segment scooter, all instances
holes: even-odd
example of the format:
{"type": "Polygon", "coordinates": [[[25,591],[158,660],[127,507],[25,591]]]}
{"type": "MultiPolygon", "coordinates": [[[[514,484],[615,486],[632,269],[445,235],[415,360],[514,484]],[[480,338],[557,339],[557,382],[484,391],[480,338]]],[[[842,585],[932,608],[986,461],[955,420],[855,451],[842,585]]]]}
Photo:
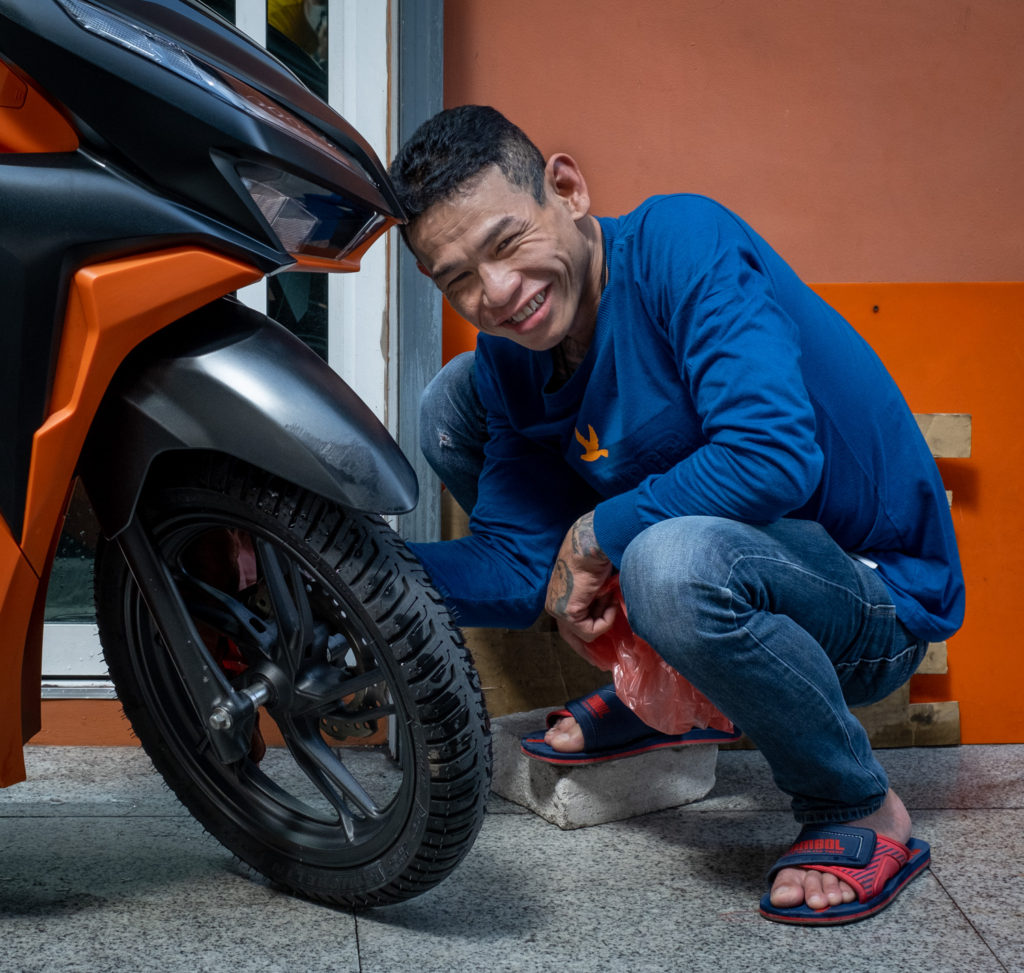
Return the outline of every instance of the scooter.
{"type": "Polygon", "coordinates": [[[236,289],[279,271],[355,271],[365,250],[403,216],[380,163],[363,139],[277,61],[195,0],[0,0],[0,639],[0,786],[25,779],[23,744],[39,730],[43,606],[65,510],[79,478],[103,531],[94,564],[97,622],[110,675],[132,728],[162,776],[197,820],[241,860],[285,890],[331,904],[360,907],[402,900],[432,887],[460,864],[480,828],[490,777],[489,728],[480,686],[462,638],[422,568],[382,516],[409,510],[418,496],[413,470],[373,414],[320,358],[283,327],[238,302],[236,289]]]}

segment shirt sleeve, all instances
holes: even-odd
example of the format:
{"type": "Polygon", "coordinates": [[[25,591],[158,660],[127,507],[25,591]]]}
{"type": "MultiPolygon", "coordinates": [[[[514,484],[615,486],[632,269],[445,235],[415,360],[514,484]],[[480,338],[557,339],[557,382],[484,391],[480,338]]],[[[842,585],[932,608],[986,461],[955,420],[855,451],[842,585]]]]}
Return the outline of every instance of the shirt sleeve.
{"type": "Polygon", "coordinates": [[[477,502],[470,518],[470,536],[454,540],[410,545],[425,567],[460,625],[517,628],[529,627],[543,610],[551,570],[565,533],[578,517],[593,507],[596,498],[556,452],[520,434],[495,405],[495,389],[489,385],[487,369],[478,352],[477,376],[482,399],[488,408],[488,439],[477,502]]]}
{"type": "Polygon", "coordinates": [[[641,228],[648,238],[638,265],[638,285],[650,319],[667,332],[680,374],[701,420],[704,443],[671,469],[653,472],[634,488],[596,506],[595,531],[602,548],[617,565],[628,543],[648,526],[665,519],[687,515],[710,515],[752,523],[770,523],[805,504],[821,478],[823,458],[815,439],[815,414],[801,375],[799,329],[776,300],[771,279],[755,243],[727,213],[709,204],[681,228],[662,215],[641,228]]]}

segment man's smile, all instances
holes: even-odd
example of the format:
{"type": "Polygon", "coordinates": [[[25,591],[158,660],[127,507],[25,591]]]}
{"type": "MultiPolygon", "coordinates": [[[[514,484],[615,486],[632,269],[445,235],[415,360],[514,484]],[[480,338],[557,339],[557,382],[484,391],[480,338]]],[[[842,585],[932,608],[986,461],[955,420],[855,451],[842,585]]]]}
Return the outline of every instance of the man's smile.
{"type": "Polygon", "coordinates": [[[547,297],[548,288],[546,288],[536,295],[525,305],[517,312],[506,320],[512,324],[517,325],[521,324],[538,310],[544,303],[547,297]]]}

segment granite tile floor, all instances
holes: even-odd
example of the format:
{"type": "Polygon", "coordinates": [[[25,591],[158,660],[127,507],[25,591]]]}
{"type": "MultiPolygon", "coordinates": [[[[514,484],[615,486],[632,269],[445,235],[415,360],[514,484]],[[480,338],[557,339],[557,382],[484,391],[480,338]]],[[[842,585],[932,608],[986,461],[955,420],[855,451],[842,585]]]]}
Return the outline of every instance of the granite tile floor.
{"type": "Polygon", "coordinates": [[[401,905],[359,914],[322,907],[280,893],[247,873],[179,807],[138,749],[28,748],[29,782],[0,792],[0,970],[21,973],[131,971],[269,971],[341,973],[446,973],[450,971],[714,971],[720,973],[787,971],[1024,971],[1024,745],[881,751],[881,759],[915,817],[917,835],[932,842],[934,865],[881,914],[863,923],[832,929],[791,928],[766,922],[755,913],[765,870],[796,832],[783,800],[773,789],[765,764],[757,752],[731,751],[719,754],[716,787],[702,802],[634,819],[566,833],[499,797],[493,797],[480,838],[461,868],[430,893],[401,905]]]}

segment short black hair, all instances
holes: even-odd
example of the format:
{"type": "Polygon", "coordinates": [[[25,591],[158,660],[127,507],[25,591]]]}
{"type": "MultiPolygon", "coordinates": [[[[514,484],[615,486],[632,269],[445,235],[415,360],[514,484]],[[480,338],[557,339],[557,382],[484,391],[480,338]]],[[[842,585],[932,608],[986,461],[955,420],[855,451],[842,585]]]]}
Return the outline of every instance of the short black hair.
{"type": "Polygon", "coordinates": [[[421,125],[401,148],[389,167],[389,176],[410,224],[430,207],[455,195],[465,184],[491,165],[497,166],[510,183],[532,194],[541,206],[545,201],[545,160],[538,148],[520,129],[494,108],[486,106],[464,105],[439,112],[421,125]]]}

